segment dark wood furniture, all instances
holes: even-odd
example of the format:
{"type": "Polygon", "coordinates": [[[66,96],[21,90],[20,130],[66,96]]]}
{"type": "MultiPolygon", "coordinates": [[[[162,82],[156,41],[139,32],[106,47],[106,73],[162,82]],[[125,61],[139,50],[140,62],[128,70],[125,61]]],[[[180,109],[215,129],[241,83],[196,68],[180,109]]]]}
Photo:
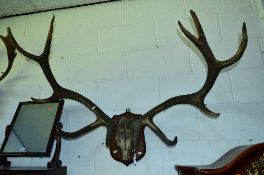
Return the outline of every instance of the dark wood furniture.
{"type": "Polygon", "coordinates": [[[67,169],[66,167],[49,168],[45,167],[26,167],[20,168],[13,167],[9,168],[0,168],[0,175],[66,175],[67,169]]]}
{"type": "Polygon", "coordinates": [[[233,149],[229,151],[225,154],[222,157],[212,164],[203,166],[184,166],[176,165],[175,167],[179,174],[180,175],[236,175],[264,175],[264,143],[260,143],[260,144],[240,146],[233,149]]]}
{"type": "Polygon", "coordinates": [[[0,157],[46,157],[50,156],[52,148],[55,138],[57,131],[57,126],[60,120],[64,104],[64,100],[53,100],[53,101],[38,103],[33,101],[21,102],[19,103],[14,116],[12,120],[11,124],[6,127],[5,137],[0,149],[0,157]]]}
{"type": "MultiPolygon", "coordinates": [[[[59,121],[59,117],[62,111],[62,109],[63,101],[60,101],[59,111],[56,114],[57,118],[55,120],[53,124],[53,128],[51,132],[50,137],[49,150],[42,155],[49,155],[51,151],[51,149],[53,145],[54,140],[56,140],[56,144],[55,151],[54,153],[51,161],[47,163],[47,167],[11,167],[11,162],[6,159],[10,156],[15,157],[36,156],[31,153],[30,154],[22,153],[14,153],[14,155],[10,154],[4,154],[4,152],[0,152],[0,175],[66,175],[67,173],[67,167],[65,166],[61,167],[62,163],[60,159],[59,160],[61,148],[61,136],[59,132],[63,126],[59,121]]],[[[11,131],[11,125],[7,125],[5,133],[6,137],[5,140],[7,140],[8,135],[11,131]]],[[[35,155],[39,156],[39,152],[35,155]]],[[[0,149],[3,150],[3,147],[0,149]]],[[[48,110],[50,111],[49,107],[48,110]]],[[[15,121],[14,118],[13,121],[15,121]]]]}

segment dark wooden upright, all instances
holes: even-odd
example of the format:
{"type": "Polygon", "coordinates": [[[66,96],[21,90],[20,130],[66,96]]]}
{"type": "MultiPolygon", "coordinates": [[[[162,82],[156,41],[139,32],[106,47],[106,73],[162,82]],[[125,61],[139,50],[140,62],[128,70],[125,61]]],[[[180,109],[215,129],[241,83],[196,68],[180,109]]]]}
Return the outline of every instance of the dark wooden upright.
{"type": "Polygon", "coordinates": [[[233,149],[229,151],[225,154],[219,159],[215,162],[209,165],[201,166],[186,166],[176,165],[175,167],[179,174],[180,175],[264,175],[264,143],[260,143],[260,144],[240,146],[233,149]]]}
{"type": "Polygon", "coordinates": [[[9,168],[0,168],[0,175],[66,175],[67,171],[66,167],[49,168],[45,167],[26,167],[20,168],[13,167],[9,168]]]}

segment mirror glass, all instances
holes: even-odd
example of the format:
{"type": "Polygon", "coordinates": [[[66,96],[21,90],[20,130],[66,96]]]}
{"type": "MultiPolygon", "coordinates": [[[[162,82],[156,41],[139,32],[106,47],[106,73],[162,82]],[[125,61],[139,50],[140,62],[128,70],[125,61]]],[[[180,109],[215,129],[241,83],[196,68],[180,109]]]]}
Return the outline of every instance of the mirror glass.
{"type": "Polygon", "coordinates": [[[17,110],[13,119],[11,125],[7,131],[7,134],[1,148],[0,155],[13,156],[49,156],[52,146],[53,141],[55,136],[56,129],[56,125],[59,121],[62,111],[63,101],[59,101],[57,102],[45,103],[23,102],[19,103],[17,110]]]}

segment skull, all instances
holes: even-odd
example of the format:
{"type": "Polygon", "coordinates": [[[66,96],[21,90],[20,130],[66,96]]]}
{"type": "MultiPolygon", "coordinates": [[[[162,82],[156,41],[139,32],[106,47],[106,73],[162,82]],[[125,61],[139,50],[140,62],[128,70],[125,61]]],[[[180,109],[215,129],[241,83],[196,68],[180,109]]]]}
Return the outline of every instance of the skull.
{"type": "Polygon", "coordinates": [[[123,163],[128,166],[130,164],[136,160],[140,159],[144,156],[145,152],[145,144],[144,131],[144,127],[140,128],[140,120],[139,120],[142,115],[134,114],[128,111],[120,115],[117,115],[113,116],[112,121],[111,130],[109,141],[109,146],[110,152],[112,156],[114,159],[123,163]]]}

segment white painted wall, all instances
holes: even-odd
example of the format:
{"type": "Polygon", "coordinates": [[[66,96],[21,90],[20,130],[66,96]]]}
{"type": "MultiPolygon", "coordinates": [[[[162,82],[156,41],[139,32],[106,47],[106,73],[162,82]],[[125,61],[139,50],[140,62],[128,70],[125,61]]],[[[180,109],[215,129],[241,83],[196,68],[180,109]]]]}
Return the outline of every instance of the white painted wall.
{"type": "MultiPolygon", "coordinates": [[[[242,144],[263,142],[264,138],[264,62],[262,53],[264,49],[264,32],[254,0],[126,0],[117,2],[79,8],[4,19],[0,20],[0,34],[5,35],[7,26],[11,27],[16,39],[27,50],[36,54],[41,54],[52,14],[56,16],[54,36],[50,60],[52,69],[56,78],[62,86],[76,91],[88,97],[101,107],[110,116],[123,113],[129,107],[133,113],[144,113],[152,107],[173,96],[193,92],[203,85],[206,74],[206,69],[201,56],[193,45],[188,46],[188,42],[180,31],[176,21],[180,20],[191,32],[195,31],[189,12],[191,8],[198,14],[211,47],[217,58],[223,60],[231,57],[237,50],[243,21],[247,23],[249,41],[247,49],[241,61],[231,69],[222,73],[206,99],[209,108],[221,114],[218,120],[209,119],[191,106],[180,106],[174,107],[155,117],[155,123],[172,139],[176,134],[179,139],[177,146],[171,148],[164,145],[148,128],[145,132],[147,147],[147,152],[144,158],[135,166],[126,167],[112,159],[108,150],[104,145],[106,133],[106,128],[101,128],[74,141],[63,141],[62,152],[63,164],[68,166],[68,175],[138,174],[167,175],[177,174],[174,168],[174,164],[207,164],[213,162],[229,149],[242,144]]],[[[51,94],[51,90],[43,75],[39,66],[18,54],[14,67],[8,77],[0,83],[0,129],[3,134],[5,126],[10,122],[17,105],[20,101],[26,101],[33,97],[46,98],[51,94]]],[[[68,100],[65,105],[62,120],[65,130],[74,131],[92,122],[95,118],[93,114],[79,104],[68,100]]],[[[14,166],[45,165],[48,159],[40,159],[20,158],[12,159],[14,166]]],[[[0,62],[1,71],[7,64],[5,49],[1,43],[0,62]]],[[[5,135],[1,134],[0,141],[5,135]]]]}

